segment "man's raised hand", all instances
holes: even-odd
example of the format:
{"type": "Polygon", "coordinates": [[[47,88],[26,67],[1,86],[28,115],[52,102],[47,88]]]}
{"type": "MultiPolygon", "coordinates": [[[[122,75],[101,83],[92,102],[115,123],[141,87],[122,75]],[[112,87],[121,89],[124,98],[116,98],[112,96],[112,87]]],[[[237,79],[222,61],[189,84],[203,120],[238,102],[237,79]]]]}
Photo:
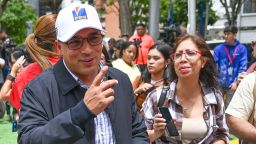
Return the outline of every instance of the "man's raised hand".
{"type": "Polygon", "coordinates": [[[96,115],[102,112],[107,106],[113,102],[114,98],[114,91],[112,87],[118,83],[118,81],[116,80],[109,80],[103,81],[103,79],[107,73],[108,71],[108,67],[106,66],[104,66],[97,75],[92,83],[90,87],[85,94],[83,101],[91,112],[96,115]]]}

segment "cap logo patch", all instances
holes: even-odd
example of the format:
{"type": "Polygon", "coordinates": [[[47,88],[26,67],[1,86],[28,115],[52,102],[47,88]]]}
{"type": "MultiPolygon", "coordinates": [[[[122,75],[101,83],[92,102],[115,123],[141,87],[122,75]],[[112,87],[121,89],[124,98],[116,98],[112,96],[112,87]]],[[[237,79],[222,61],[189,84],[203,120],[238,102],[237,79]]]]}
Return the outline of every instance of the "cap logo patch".
{"type": "Polygon", "coordinates": [[[76,7],[75,10],[72,11],[73,16],[74,20],[75,21],[85,19],[87,19],[87,16],[85,8],[76,7]]]}

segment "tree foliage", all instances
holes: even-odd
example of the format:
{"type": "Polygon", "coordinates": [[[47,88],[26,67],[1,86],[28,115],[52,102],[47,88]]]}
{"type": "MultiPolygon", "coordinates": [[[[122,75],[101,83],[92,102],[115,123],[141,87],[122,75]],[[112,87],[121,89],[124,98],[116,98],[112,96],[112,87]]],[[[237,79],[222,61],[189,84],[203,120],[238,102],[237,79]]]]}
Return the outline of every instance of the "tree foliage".
{"type": "MultiPolygon", "coordinates": [[[[136,23],[140,22],[144,22],[147,26],[148,25],[149,15],[149,0],[131,0],[130,3],[130,8],[132,13],[131,17],[132,21],[131,19],[133,30],[135,27],[136,23]]],[[[174,23],[178,23],[184,26],[186,26],[188,22],[187,13],[188,15],[188,4],[187,0],[176,0],[173,5],[174,19],[173,17],[174,23]]],[[[170,4],[170,0],[160,0],[160,25],[165,26],[167,26],[167,20],[169,12],[170,4]]],[[[213,24],[216,22],[218,18],[216,15],[214,10],[210,9],[209,11],[209,15],[208,22],[211,26],[213,24]]],[[[199,8],[200,6],[200,2],[201,1],[197,0],[197,6],[196,4],[197,11],[196,9],[197,15],[197,23],[199,23],[199,18],[200,12],[199,8]]],[[[208,1],[209,7],[213,6],[211,1],[208,1]]],[[[206,14],[205,12],[204,15],[206,14]]]]}
{"type": "MultiPolygon", "coordinates": [[[[176,0],[174,4],[173,3],[174,15],[174,22],[177,23],[182,24],[180,25],[186,26],[188,22],[187,13],[188,15],[188,4],[187,0],[176,0]]],[[[209,9],[209,15],[208,24],[212,25],[213,24],[217,21],[218,17],[215,13],[215,11],[211,9],[209,9]]],[[[197,21],[196,19],[197,25],[199,22],[200,11],[201,12],[199,9],[200,7],[200,1],[198,0],[196,2],[196,15],[197,21]]],[[[211,1],[208,1],[209,7],[213,6],[211,1]]],[[[205,16],[205,13],[204,14],[205,16]]]]}
{"type": "Polygon", "coordinates": [[[12,39],[15,43],[19,44],[23,43],[26,36],[27,25],[26,22],[29,21],[35,22],[37,17],[35,11],[32,6],[26,3],[22,0],[9,0],[5,9],[0,17],[0,22],[3,29],[5,29],[8,34],[12,39]]]}
{"type": "Polygon", "coordinates": [[[238,14],[240,13],[242,4],[246,1],[244,0],[229,0],[230,4],[229,6],[227,0],[220,0],[220,3],[224,6],[226,13],[227,18],[228,20],[228,24],[231,25],[236,25],[236,22],[238,14]]]}
{"type": "MultiPolygon", "coordinates": [[[[120,19],[131,19],[132,30],[133,29],[135,29],[136,24],[141,22],[145,24],[146,25],[148,25],[149,21],[149,6],[150,0],[129,0],[129,6],[131,14],[131,16],[129,17],[121,15],[120,14],[120,19]]],[[[188,22],[187,13],[188,15],[188,4],[187,0],[176,0],[173,5],[174,16],[173,21],[174,19],[174,23],[178,23],[184,26],[186,26],[188,22]]],[[[160,0],[160,25],[165,26],[167,26],[167,20],[169,12],[170,4],[170,0],[160,0]]],[[[209,14],[208,23],[212,24],[217,21],[218,18],[215,13],[212,9],[209,10],[209,14]]],[[[200,12],[199,10],[200,2],[201,1],[197,0],[197,23],[199,23],[199,18],[200,12]]],[[[113,5],[117,0],[106,0],[107,4],[109,5],[113,5]]],[[[210,8],[212,5],[211,1],[207,0],[210,8]]],[[[121,28],[121,32],[122,34],[122,30],[121,28]]]]}
{"type": "Polygon", "coordinates": [[[131,0],[130,3],[130,8],[132,13],[131,14],[131,18],[132,28],[134,29],[137,23],[145,23],[143,24],[148,25],[149,17],[149,0],[131,0]]]}

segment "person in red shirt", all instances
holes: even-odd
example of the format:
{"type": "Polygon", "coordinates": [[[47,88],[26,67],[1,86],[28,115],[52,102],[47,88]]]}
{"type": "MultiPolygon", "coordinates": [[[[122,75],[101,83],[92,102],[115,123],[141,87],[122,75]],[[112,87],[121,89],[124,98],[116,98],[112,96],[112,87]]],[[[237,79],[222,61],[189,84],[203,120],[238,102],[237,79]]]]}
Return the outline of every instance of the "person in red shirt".
{"type": "Polygon", "coordinates": [[[10,98],[9,100],[15,109],[19,110],[20,108],[20,102],[22,95],[23,90],[28,83],[35,77],[41,73],[43,71],[47,69],[57,62],[59,59],[56,48],[55,49],[54,43],[56,39],[55,23],[57,15],[55,14],[49,14],[43,16],[39,18],[36,24],[35,29],[33,33],[27,36],[25,43],[26,43],[27,49],[34,62],[23,69],[22,70],[15,78],[15,80],[12,84],[12,89],[10,94],[10,98]]]}
{"type": "Polygon", "coordinates": [[[136,28],[137,34],[130,37],[129,41],[135,42],[139,44],[139,53],[138,58],[133,62],[138,65],[141,72],[143,72],[146,67],[148,55],[148,51],[150,47],[154,45],[154,39],[150,36],[147,33],[146,35],[145,25],[141,23],[140,23],[136,25],[136,28]]]}

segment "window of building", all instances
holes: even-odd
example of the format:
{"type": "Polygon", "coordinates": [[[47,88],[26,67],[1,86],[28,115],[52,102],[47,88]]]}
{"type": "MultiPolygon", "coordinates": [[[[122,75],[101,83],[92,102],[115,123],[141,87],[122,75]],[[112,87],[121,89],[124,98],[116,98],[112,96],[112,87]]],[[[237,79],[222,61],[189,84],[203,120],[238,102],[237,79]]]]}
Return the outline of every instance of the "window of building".
{"type": "Polygon", "coordinates": [[[243,13],[256,13],[256,0],[245,0],[244,4],[243,13]]]}

